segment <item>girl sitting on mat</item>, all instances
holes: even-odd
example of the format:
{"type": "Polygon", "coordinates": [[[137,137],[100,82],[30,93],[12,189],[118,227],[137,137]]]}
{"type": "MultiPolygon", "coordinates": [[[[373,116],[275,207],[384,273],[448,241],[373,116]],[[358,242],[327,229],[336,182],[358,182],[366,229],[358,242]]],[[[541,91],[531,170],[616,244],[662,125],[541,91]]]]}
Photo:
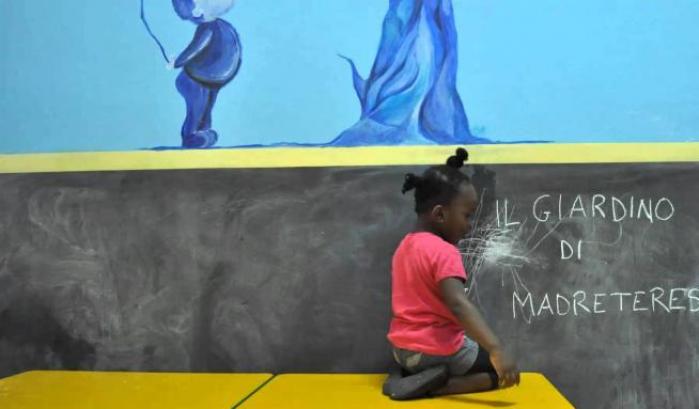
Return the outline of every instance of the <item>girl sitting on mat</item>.
{"type": "Polygon", "coordinates": [[[402,192],[415,191],[415,208],[417,220],[414,230],[405,236],[394,254],[392,262],[392,317],[388,338],[392,345],[394,357],[403,372],[391,374],[384,385],[384,393],[393,399],[402,400],[422,397],[475,392],[507,387],[519,383],[519,373],[515,363],[486,323],[477,309],[467,298],[465,290],[466,273],[461,256],[456,245],[471,229],[470,219],[478,206],[477,194],[469,178],[459,170],[467,158],[467,152],[460,148],[444,165],[430,167],[420,176],[407,173],[402,192]]]}

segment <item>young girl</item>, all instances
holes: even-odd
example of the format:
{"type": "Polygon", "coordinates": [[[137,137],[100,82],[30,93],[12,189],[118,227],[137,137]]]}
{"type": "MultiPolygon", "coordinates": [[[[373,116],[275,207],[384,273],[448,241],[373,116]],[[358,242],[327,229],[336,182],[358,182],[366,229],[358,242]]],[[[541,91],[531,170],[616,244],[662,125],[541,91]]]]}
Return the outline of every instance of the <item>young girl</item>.
{"type": "Polygon", "coordinates": [[[464,286],[466,275],[461,256],[456,245],[471,229],[470,220],[478,205],[477,194],[468,177],[459,171],[467,157],[467,152],[460,148],[444,165],[431,167],[420,176],[406,174],[403,193],[415,189],[415,208],[417,219],[416,228],[403,239],[393,257],[392,270],[392,318],[388,338],[393,346],[393,356],[407,376],[391,374],[384,385],[384,393],[393,399],[409,399],[427,396],[468,393],[512,386],[519,383],[519,374],[514,361],[504,350],[500,342],[485,322],[476,307],[467,299],[464,286]]]}

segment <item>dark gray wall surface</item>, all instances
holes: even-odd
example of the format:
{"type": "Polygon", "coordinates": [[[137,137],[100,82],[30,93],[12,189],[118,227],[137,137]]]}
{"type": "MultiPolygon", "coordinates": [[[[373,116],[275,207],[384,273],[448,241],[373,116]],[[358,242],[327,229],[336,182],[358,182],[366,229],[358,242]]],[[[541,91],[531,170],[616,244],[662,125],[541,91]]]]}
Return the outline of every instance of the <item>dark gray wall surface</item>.
{"type": "MultiPolygon", "coordinates": [[[[391,362],[385,335],[390,317],[390,261],[392,252],[413,223],[412,198],[399,194],[404,172],[420,168],[366,168],[118,172],[60,174],[0,175],[0,376],[41,368],[170,371],[383,372],[391,362]]],[[[699,311],[699,272],[698,164],[648,164],[640,165],[570,165],[492,166],[478,169],[472,177],[484,195],[474,234],[461,244],[469,274],[469,294],[508,345],[516,352],[523,370],[544,372],[578,408],[694,408],[699,400],[695,384],[699,370],[699,311]],[[581,249],[581,256],[561,260],[561,239],[581,249]],[[620,222],[613,221],[613,196],[623,203],[627,214],[620,222]],[[650,204],[652,223],[645,211],[637,212],[640,199],[650,204]],[[534,212],[540,219],[546,210],[552,211],[546,223],[535,219],[534,212]],[[631,196],[635,207],[630,217],[631,196]]]]}

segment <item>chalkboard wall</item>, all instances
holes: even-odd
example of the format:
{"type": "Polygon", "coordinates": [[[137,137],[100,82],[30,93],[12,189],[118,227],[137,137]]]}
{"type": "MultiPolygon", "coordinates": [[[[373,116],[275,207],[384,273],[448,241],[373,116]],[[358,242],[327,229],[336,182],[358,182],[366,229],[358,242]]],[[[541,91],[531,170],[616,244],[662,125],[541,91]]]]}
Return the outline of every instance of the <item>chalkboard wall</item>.
{"type": "MultiPolygon", "coordinates": [[[[382,372],[392,363],[385,335],[390,317],[390,260],[392,251],[414,222],[412,198],[399,194],[404,172],[421,169],[417,167],[122,172],[0,175],[0,377],[40,368],[164,371],[382,372]]],[[[699,393],[695,385],[699,369],[699,213],[697,209],[699,164],[487,166],[468,169],[483,195],[475,232],[460,244],[470,276],[469,293],[496,330],[518,356],[523,370],[542,372],[579,408],[697,408],[699,393]]]]}

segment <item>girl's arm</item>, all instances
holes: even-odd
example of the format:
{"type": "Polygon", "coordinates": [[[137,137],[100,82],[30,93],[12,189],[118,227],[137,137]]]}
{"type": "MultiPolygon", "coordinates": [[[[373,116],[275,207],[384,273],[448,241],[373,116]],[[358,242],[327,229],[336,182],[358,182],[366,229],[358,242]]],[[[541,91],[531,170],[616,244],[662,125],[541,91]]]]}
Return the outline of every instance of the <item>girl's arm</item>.
{"type": "Polygon", "coordinates": [[[519,383],[519,374],[514,361],[504,350],[500,342],[483,318],[476,306],[471,303],[466,296],[463,282],[456,278],[447,278],[439,282],[441,296],[443,301],[462,325],[467,335],[488,351],[491,357],[491,361],[498,374],[502,388],[519,383]]]}

